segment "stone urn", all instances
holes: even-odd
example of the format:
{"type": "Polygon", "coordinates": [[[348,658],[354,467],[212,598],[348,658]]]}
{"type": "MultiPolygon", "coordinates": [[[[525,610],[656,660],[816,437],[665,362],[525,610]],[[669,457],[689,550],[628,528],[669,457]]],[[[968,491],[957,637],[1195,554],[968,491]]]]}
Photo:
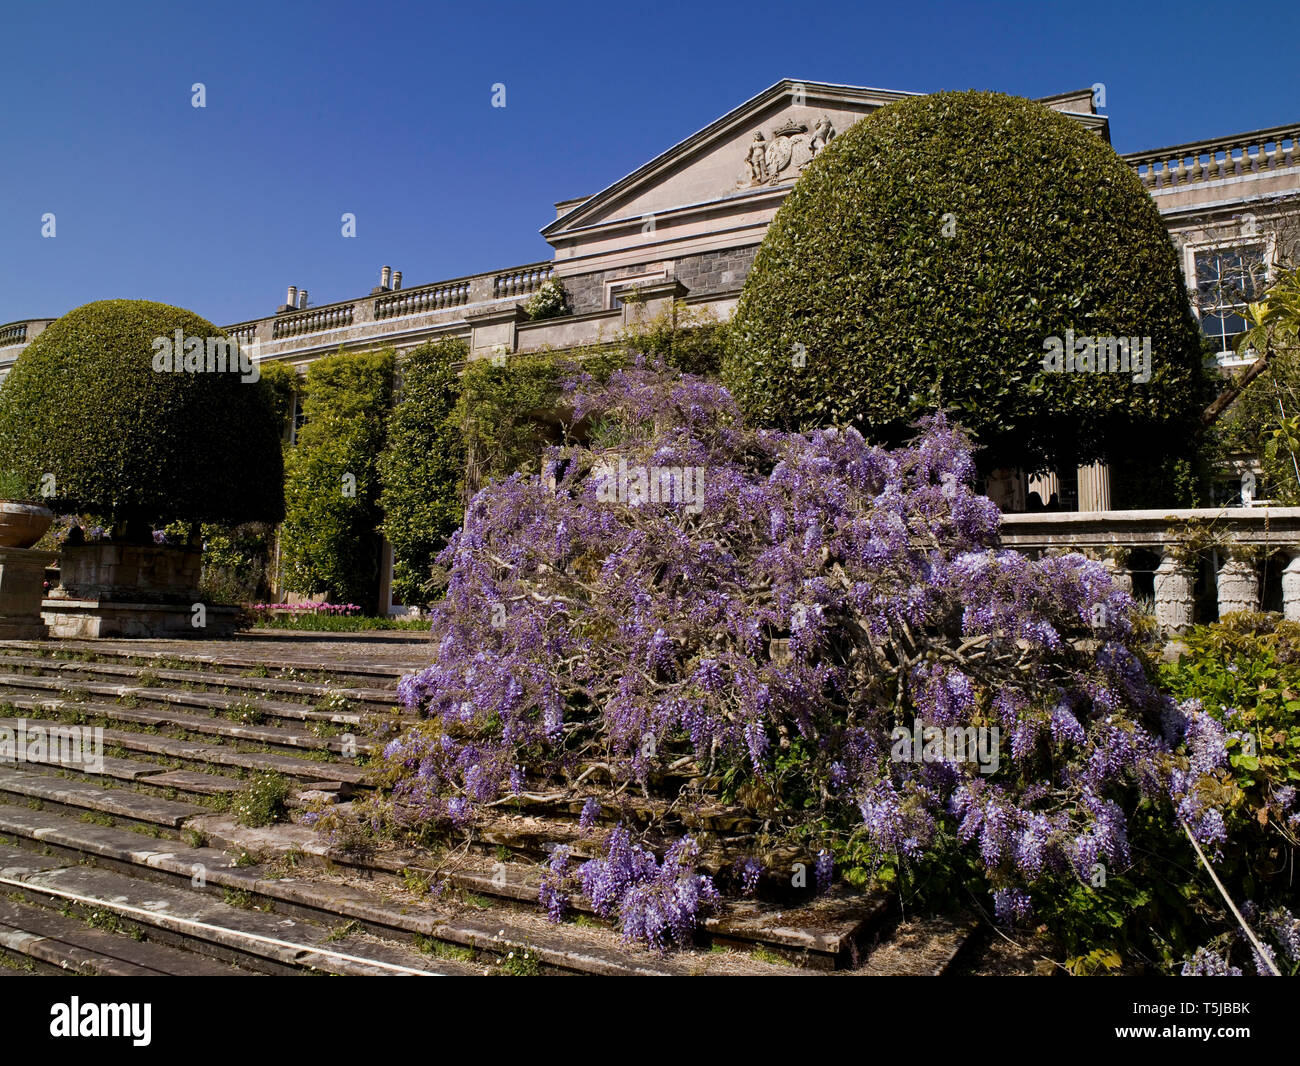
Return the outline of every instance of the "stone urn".
{"type": "Polygon", "coordinates": [[[6,500],[0,502],[0,548],[12,548],[27,549],[39,541],[55,519],[51,510],[41,504],[6,500]]]}

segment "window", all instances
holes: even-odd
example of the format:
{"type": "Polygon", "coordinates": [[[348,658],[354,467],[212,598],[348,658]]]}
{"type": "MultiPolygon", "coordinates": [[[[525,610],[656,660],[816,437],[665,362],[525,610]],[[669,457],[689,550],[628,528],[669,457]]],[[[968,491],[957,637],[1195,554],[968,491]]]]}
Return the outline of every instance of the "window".
{"type": "Polygon", "coordinates": [[[667,277],[665,270],[659,270],[653,273],[633,274],[621,277],[605,282],[605,295],[607,308],[611,310],[621,308],[624,302],[624,298],[628,297],[632,288],[662,281],[667,277]]]}
{"type": "Polygon", "coordinates": [[[1237,337],[1247,329],[1245,314],[1246,304],[1259,299],[1265,288],[1267,269],[1267,250],[1263,243],[1201,248],[1194,252],[1194,261],[1197,309],[1203,333],[1217,342],[1221,361],[1235,358],[1234,346],[1237,337]]]}

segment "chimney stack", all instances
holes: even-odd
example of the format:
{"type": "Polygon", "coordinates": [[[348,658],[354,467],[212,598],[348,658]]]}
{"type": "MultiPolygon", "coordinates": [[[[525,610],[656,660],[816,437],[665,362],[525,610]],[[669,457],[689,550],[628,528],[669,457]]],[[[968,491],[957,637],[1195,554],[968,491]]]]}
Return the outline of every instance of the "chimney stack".
{"type": "Polygon", "coordinates": [[[390,288],[391,278],[391,267],[386,265],[381,268],[381,287],[386,290],[390,288]]]}
{"type": "Polygon", "coordinates": [[[305,288],[300,290],[298,296],[298,309],[302,310],[307,308],[308,304],[308,292],[305,288]]]}
{"type": "Polygon", "coordinates": [[[395,271],[392,276],[392,286],[393,290],[400,290],[402,282],[402,271],[395,271]]]}
{"type": "Polygon", "coordinates": [[[286,304],[287,307],[292,308],[296,306],[297,300],[297,286],[291,285],[287,287],[286,304]]]}

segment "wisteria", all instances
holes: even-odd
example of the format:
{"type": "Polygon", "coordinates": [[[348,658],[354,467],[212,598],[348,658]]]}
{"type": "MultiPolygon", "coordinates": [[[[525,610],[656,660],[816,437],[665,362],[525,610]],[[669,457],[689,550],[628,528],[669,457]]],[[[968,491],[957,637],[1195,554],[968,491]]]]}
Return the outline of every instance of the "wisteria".
{"type": "MultiPolygon", "coordinates": [[[[608,835],[603,858],[588,860],[572,875],[598,915],[619,921],[625,940],[644,942],[663,951],[674,944],[687,944],[701,916],[718,901],[719,896],[711,878],[695,871],[700,849],[692,837],[683,837],[668,848],[661,863],[650,850],[633,841],[626,829],[619,825],[608,835]]],[[[563,894],[567,876],[567,853],[560,857],[558,866],[555,849],[542,890],[543,900],[553,921],[557,919],[557,901],[563,894]]]]}
{"type": "MultiPolygon", "coordinates": [[[[746,429],[725,388],[639,364],[601,383],[580,374],[569,385],[571,443],[549,449],[540,475],[512,477],[482,489],[443,555],[447,595],[433,613],[433,663],[400,682],[400,698],[425,718],[384,750],[400,809],[414,821],[468,822],[478,808],[517,788],[517,768],[562,783],[596,762],[635,787],[683,756],[708,773],[724,769],[778,796],[797,786],[804,800],[765,815],[792,834],[817,824],[816,880],[830,880],[833,849],[851,836],[878,862],[920,863],[940,839],[962,841],[986,873],[1001,918],[1025,917],[1034,884],[1046,876],[1087,878],[1095,864],[1128,865],[1128,818],[1141,798],[1172,804],[1207,845],[1221,838],[1222,824],[1201,785],[1226,763],[1223,732],[1193,703],[1177,707],[1147,679],[1131,620],[1132,601],[1099,563],[1075,554],[1032,558],[999,547],[1000,513],[975,488],[971,442],[940,413],[921,422],[914,444],[891,451],[872,446],[852,429],[792,434],[746,429]],[[993,761],[922,753],[890,740],[897,729],[935,732],[990,744],[993,761]],[[629,491],[638,470],[665,484],[686,469],[703,470],[698,501],[629,491]]],[[[672,844],[657,874],[648,853],[617,835],[601,866],[589,866],[582,888],[595,905],[620,912],[625,930],[658,942],[678,930],[663,871],[697,845],[672,844]]]]}

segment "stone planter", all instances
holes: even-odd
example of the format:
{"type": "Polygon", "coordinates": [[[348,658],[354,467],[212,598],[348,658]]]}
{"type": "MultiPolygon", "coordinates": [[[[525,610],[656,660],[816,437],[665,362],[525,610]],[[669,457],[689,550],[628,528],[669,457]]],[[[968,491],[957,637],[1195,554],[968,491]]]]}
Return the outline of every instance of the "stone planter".
{"type": "Polygon", "coordinates": [[[0,548],[11,548],[26,549],[38,542],[53,522],[54,514],[42,504],[5,500],[0,502],[0,548]]]}
{"type": "Polygon", "coordinates": [[[61,554],[60,583],[46,598],[41,607],[51,635],[59,637],[162,637],[185,638],[224,637],[233,634],[239,609],[203,603],[199,592],[202,552],[198,547],[104,541],[64,546],[61,554]]]}

